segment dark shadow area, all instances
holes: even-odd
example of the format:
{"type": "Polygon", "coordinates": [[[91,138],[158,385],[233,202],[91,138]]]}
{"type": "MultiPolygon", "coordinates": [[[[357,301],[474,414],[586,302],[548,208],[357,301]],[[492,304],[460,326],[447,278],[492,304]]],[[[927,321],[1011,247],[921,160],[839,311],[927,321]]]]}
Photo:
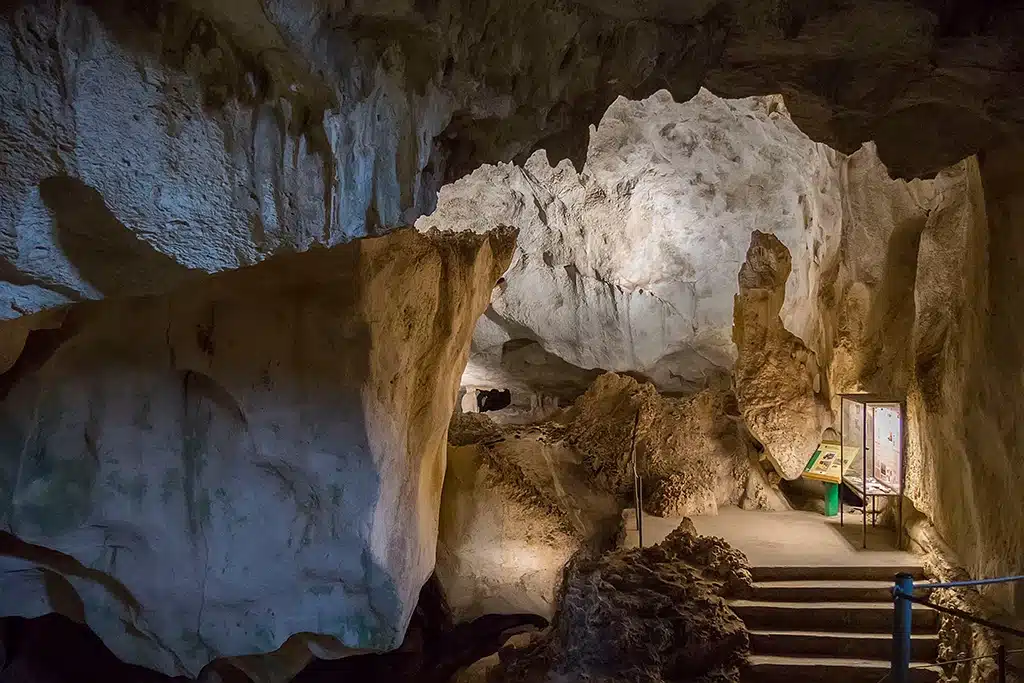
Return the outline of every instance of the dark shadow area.
{"type": "Polygon", "coordinates": [[[71,287],[47,281],[38,277],[20,271],[17,267],[0,256],[0,280],[16,286],[37,286],[57,293],[72,301],[81,300],[81,293],[71,287]]]}
{"type": "Polygon", "coordinates": [[[0,401],[4,400],[18,381],[42,368],[64,343],[74,336],[78,328],[78,316],[70,313],[65,319],[62,325],[56,328],[47,328],[31,330],[28,334],[21,352],[14,364],[5,372],[0,374],[0,401]]]}
{"type": "Polygon", "coordinates": [[[81,276],[105,295],[135,295],[156,294],[170,289],[196,273],[160,252],[136,235],[113,215],[99,192],[77,179],[65,176],[45,178],[39,185],[40,196],[55,218],[57,241],[62,251],[74,265],[81,276]]]}
{"type": "MultiPolygon", "coordinates": [[[[514,338],[502,344],[501,369],[505,376],[515,378],[534,393],[557,398],[567,403],[571,402],[584,393],[594,380],[605,371],[600,369],[587,369],[571,364],[560,357],[545,350],[539,342],[525,338],[514,338]]],[[[502,321],[496,314],[491,320],[502,321]]]]}
{"type": "Polygon", "coordinates": [[[169,677],[143,667],[127,664],[117,658],[90,629],[61,615],[52,613],[33,619],[10,617],[0,619],[0,683],[185,683],[190,679],[183,677],[169,677]]]}
{"type": "Polygon", "coordinates": [[[404,641],[399,649],[390,653],[362,655],[333,661],[315,660],[293,679],[295,683],[338,683],[342,681],[385,681],[397,683],[446,683],[460,669],[498,651],[509,637],[518,633],[544,629],[549,623],[542,617],[530,614],[489,614],[465,623],[455,624],[439,581],[433,574],[421,591],[418,603],[404,641]]]}
{"type": "Polygon", "coordinates": [[[477,397],[477,403],[479,412],[497,411],[506,408],[511,405],[511,391],[507,389],[503,390],[495,389],[479,391],[477,397]]]}

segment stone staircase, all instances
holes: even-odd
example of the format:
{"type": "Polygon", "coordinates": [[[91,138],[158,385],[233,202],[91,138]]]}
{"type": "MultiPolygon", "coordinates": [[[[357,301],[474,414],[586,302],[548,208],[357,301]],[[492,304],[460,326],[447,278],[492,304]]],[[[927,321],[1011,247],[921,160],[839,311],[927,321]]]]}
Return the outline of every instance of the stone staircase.
{"type": "MultiPolygon", "coordinates": [[[[890,592],[895,574],[905,571],[923,579],[921,567],[846,567],[842,566],[812,567],[772,566],[752,568],[755,589],[744,599],[731,601],[731,607],[745,623],[750,633],[751,659],[741,678],[746,683],[879,683],[889,672],[892,643],[893,606],[890,592]]],[[[913,612],[912,664],[934,664],[936,660],[938,616],[935,611],[915,606],[913,612]]],[[[915,683],[931,683],[938,680],[938,667],[911,670],[911,680],[915,683]]]]}

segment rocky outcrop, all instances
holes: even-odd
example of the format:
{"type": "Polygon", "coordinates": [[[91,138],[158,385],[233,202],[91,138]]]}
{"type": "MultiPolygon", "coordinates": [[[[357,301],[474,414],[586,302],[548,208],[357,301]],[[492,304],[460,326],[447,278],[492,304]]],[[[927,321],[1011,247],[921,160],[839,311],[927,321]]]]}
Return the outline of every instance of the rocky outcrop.
{"type": "Polygon", "coordinates": [[[730,548],[720,539],[697,536],[692,523],[686,520],[659,545],[641,549],[615,551],[595,559],[579,556],[570,564],[561,595],[558,613],[549,633],[526,648],[499,652],[502,660],[489,681],[542,682],[557,676],[567,680],[640,681],[647,683],[681,679],[694,680],[739,681],[738,667],[744,660],[749,639],[741,621],[727,606],[722,596],[746,589],[751,579],[742,554],[730,548]]]}
{"type": "Polygon", "coordinates": [[[551,422],[527,427],[499,426],[482,416],[457,415],[448,435],[464,445],[449,447],[441,510],[436,568],[457,620],[462,621],[490,613],[526,612],[551,617],[564,565],[580,548],[599,547],[612,537],[621,509],[613,495],[594,490],[575,450],[561,440],[563,428],[551,422]]]}
{"type": "Polygon", "coordinates": [[[965,472],[993,467],[1001,470],[998,481],[1013,480],[1012,468],[998,463],[1005,447],[994,445],[1002,438],[989,410],[1004,402],[983,400],[1013,363],[1005,356],[998,359],[989,355],[1002,346],[1003,331],[990,336],[991,308],[990,279],[996,277],[990,265],[1012,257],[1013,248],[989,249],[991,228],[986,209],[989,187],[984,188],[977,160],[970,158],[927,181],[892,181],[871,153],[859,153],[848,160],[841,259],[820,303],[827,328],[822,338],[829,341],[822,353],[833,398],[840,393],[862,391],[908,398],[906,492],[917,508],[929,516],[972,571],[993,572],[973,562],[1002,555],[1013,532],[1003,526],[1002,513],[982,513],[988,500],[1001,499],[990,486],[965,486],[965,472]],[[996,543],[994,528],[1003,528],[1002,542],[996,543]],[[994,534],[979,544],[976,533],[994,534]],[[958,547],[956,539],[977,539],[958,547]],[[986,515],[988,524],[971,516],[986,515]]]}
{"type": "Polygon", "coordinates": [[[338,681],[393,681],[397,683],[448,683],[457,671],[484,658],[492,656],[511,636],[534,633],[548,626],[548,620],[532,614],[489,614],[461,624],[454,622],[439,582],[432,576],[423,589],[402,645],[389,653],[358,655],[337,660],[315,660],[293,679],[293,683],[334,683],[338,681]]]}
{"type": "Polygon", "coordinates": [[[763,445],[776,470],[788,480],[798,477],[831,421],[821,388],[821,374],[815,353],[785,327],[779,314],[784,304],[787,281],[792,273],[791,255],[776,236],[754,230],[745,261],[739,272],[739,293],[735,301],[733,338],[738,350],[734,381],[739,407],[745,423],[753,434],[763,445]]]}
{"type": "Polygon", "coordinates": [[[649,513],[661,515],[715,514],[719,506],[736,505],[753,508],[778,509],[785,505],[757,462],[754,447],[740,421],[735,398],[730,391],[709,389],[687,398],[675,399],[661,396],[651,384],[641,384],[629,377],[609,373],[601,376],[567,413],[566,440],[579,452],[595,486],[614,493],[623,500],[632,500],[634,485],[633,453],[645,488],[654,494],[644,503],[649,513]]]}
{"type": "MultiPolygon", "coordinates": [[[[1003,639],[1002,635],[988,628],[960,618],[945,617],[940,620],[938,661],[953,662],[944,667],[947,679],[959,683],[978,683],[998,677],[998,649],[1003,639]]],[[[969,581],[972,577],[962,566],[954,551],[940,536],[932,523],[918,511],[912,509],[906,516],[905,525],[911,543],[924,558],[924,569],[930,579],[943,583],[969,581]]],[[[977,589],[971,588],[938,589],[929,592],[928,599],[933,603],[960,611],[981,619],[1020,630],[1020,617],[1015,617],[977,589]]],[[[1007,660],[1012,670],[1018,655],[1011,653],[1007,660]]]]}
{"type": "Polygon", "coordinates": [[[504,0],[483,8],[454,0],[333,5],[315,0],[284,2],[181,0],[150,8],[125,0],[104,3],[15,1],[0,18],[0,89],[5,111],[0,136],[9,162],[0,171],[0,245],[3,285],[0,315],[11,318],[73,300],[165,287],[194,270],[223,270],[258,261],[270,253],[342,241],[405,224],[431,209],[440,183],[459,178],[483,162],[507,161],[543,147],[556,160],[585,158],[588,128],[618,96],[641,98],[663,87],[685,100],[704,83],[726,96],[785,93],[799,125],[816,139],[850,152],[867,139],[878,139],[883,158],[900,173],[930,173],[1019,130],[1021,13],[994,3],[912,1],[895,8],[865,0],[840,6],[772,0],[736,0],[679,8],[661,2],[621,3],[593,0],[565,5],[504,0]]]}
{"type": "Polygon", "coordinates": [[[716,514],[720,506],[733,505],[761,509],[786,509],[786,501],[759,463],[754,445],[740,423],[734,396],[727,390],[707,390],[687,399],[664,398],[649,384],[642,385],[628,377],[609,373],[602,375],[572,407],[549,421],[521,426],[495,424],[485,415],[455,414],[449,429],[448,463],[442,500],[436,570],[459,622],[487,613],[530,612],[551,617],[567,561],[579,551],[600,552],[612,546],[620,528],[624,504],[633,502],[634,482],[632,451],[634,443],[645,490],[645,509],[652,514],[673,517],[695,514],[716,514]]]}
{"type": "Polygon", "coordinates": [[[637,103],[618,98],[592,132],[586,163],[579,174],[566,161],[552,168],[541,151],[523,165],[484,166],[468,177],[442,189],[436,211],[416,225],[478,232],[498,223],[520,227],[517,253],[475,334],[464,386],[512,386],[575,398],[593,378],[584,372],[593,368],[643,374],[664,391],[695,391],[730,373],[737,354],[730,335],[736,279],[753,228],[774,232],[789,248],[797,265],[787,286],[782,315],[788,329],[810,340],[819,327],[813,302],[818,296],[821,263],[829,261],[838,245],[840,154],[812,141],[795,127],[779,96],[723,100],[703,90],[691,100],[677,104],[665,90],[637,103]],[[526,348],[535,348],[536,361],[525,364],[518,360],[526,348]],[[551,376],[562,377],[563,387],[552,387],[551,376]]]}
{"type": "Polygon", "coordinates": [[[475,321],[510,256],[515,233],[505,230],[482,236],[401,233],[292,255],[188,285],[166,295],[78,306],[69,312],[58,344],[33,334],[5,380],[5,398],[0,409],[0,524],[17,536],[0,557],[2,612],[31,618],[54,610],[87,623],[120,659],[167,673],[194,675],[214,658],[275,652],[271,657],[234,660],[257,680],[286,680],[310,657],[392,648],[401,643],[419,590],[433,568],[444,463],[445,435],[475,321]]]}

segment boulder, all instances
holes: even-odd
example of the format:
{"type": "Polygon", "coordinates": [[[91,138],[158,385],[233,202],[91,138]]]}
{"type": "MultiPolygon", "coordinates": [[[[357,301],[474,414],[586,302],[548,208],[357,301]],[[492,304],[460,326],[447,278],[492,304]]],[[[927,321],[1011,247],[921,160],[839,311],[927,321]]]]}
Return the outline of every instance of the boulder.
{"type": "Polygon", "coordinates": [[[273,656],[236,660],[256,680],[286,680],[310,657],[395,648],[401,643],[420,588],[433,569],[444,464],[445,436],[475,322],[510,256],[515,232],[503,230],[482,236],[400,233],[274,258],[258,265],[191,283],[169,294],[80,305],[69,312],[57,340],[34,331],[14,367],[4,377],[0,424],[0,525],[12,533],[0,553],[1,614],[33,617],[55,610],[85,622],[121,660],[169,674],[196,675],[211,659],[268,653],[273,656]]]}
{"type": "Polygon", "coordinates": [[[490,674],[491,681],[539,683],[550,680],[589,680],[654,683],[674,679],[736,681],[748,647],[748,636],[741,620],[730,610],[722,596],[739,594],[751,585],[745,557],[720,539],[698,536],[688,518],[659,545],[641,549],[619,550],[594,558],[580,555],[570,564],[560,598],[558,613],[549,633],[526,648],[500,651],[501,663],[490,674]]]}

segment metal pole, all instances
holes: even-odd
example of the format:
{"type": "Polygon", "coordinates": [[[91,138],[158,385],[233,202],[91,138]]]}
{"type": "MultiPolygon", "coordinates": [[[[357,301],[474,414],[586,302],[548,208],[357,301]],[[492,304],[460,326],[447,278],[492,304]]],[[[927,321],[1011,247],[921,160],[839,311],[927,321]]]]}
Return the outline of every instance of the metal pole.
{"type": "Polygon", "coordinates": [[[845,446],[843,422],[844,424],[844,414],[845,400],[841,395],[840,400],[840,464],[839,502],[840,518],[840,526],[844,528],[843,484],[845,476],[845,467],[844,454],[845,446]]]}
{"type": "Polygon", "coordinates": [[[643,530],[642,489],[642,481],[638,475],[635,479],[635,494],[637,513],[637,516],[638,547],[643,548],[643,530]]]}
{"type": "Polygon", "coordinates": [[[909,668],[911,653],[912,603],[903,596],[913,595],[914,581],[912,574],[900,573],[895,576],[895,582],[893,590],[894,606],[893,633],[893,644],[890,675],[893,683],[909,683],[909,668]]]}
{"type": "Polygon", "coordinates": [[[862,418],[861,423],[862,449],[861,448],[862,464],[862,476],[861,480],[863,492],[862,507],[863,512],[862,521],[863,525],[862,536],[862,543],[863,549],[867,550],[867,538],[868,490],[867,467],[867,444],[866,403],[861,403],[862,418]]]}
{"type": "Polygon", "coordinates": [[[637,462],[636,447],[636,441],[640,415],[640,409],[638,409],[635,417],[631,445],[631,452],[633,467],[636,516],[636,522],[638,538],[638,546],[643,549],[643,536],[642,481],[637,462]]]}
{"type": "Polygon", "coordinates": [[[1004,644],[1001,644],[998,649],[998,679],[999,683],[1006,683],[1006,648],[1004,644]]]}

